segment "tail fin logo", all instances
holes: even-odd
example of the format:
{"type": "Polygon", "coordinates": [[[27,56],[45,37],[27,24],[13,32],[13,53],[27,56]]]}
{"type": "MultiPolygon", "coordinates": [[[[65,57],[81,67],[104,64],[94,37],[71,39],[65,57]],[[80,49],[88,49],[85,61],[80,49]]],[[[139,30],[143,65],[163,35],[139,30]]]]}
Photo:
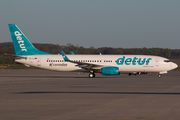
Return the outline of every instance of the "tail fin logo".
{"type": "Polygon", "coordinates": [[[23,41],[21,35],[22,35],[19,31],[15,31],[14,33],[18,42],[19,45],[21,49],[21,51],[27,51],[27,50],[24,44],[24,39],[23,41]]]}

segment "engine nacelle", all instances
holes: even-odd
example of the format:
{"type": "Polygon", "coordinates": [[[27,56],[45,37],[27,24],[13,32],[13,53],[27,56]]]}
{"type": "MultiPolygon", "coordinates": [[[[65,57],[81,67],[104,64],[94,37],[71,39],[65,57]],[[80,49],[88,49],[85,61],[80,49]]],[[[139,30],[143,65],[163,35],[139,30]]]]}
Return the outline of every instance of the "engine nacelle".
{"type": "Polygon", "coordinates": [[[104,67],[100,69],[102,70],[101,71],[102,75],[120,75],[119,71],[118,73],[119,69],[118,67],[104,67]]]}

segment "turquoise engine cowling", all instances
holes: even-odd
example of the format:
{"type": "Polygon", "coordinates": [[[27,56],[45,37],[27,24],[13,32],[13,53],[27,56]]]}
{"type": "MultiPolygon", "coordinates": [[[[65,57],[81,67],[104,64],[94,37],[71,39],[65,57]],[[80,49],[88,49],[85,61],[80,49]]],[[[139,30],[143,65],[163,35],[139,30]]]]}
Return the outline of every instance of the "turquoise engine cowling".
{"type": "Polygon", "coordinates": [[[119,75],[121,73],[118,72],[119,68],[117,67],[103,67],[102,69],[101,67],[102,75],[119,75]]]}

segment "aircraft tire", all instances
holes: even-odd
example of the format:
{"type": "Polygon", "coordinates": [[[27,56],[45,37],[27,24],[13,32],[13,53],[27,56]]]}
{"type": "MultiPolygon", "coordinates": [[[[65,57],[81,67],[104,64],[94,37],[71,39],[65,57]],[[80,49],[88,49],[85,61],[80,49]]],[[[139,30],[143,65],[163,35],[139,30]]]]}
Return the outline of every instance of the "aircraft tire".
{"type": "Polygon", "coordinates": [[[157,76],[160,78],[163,76],[160,74],[157,76]]]}
{"type": "Polygon", "coordinates": [[[91,73],[89,74],[89,78],[94,78],[95,76],[95,74],[91,73]]]}
{"type": "Polygon", "coordinates": [[[95,74],[93,74],[93,77],[95,77],[95,74]]]}

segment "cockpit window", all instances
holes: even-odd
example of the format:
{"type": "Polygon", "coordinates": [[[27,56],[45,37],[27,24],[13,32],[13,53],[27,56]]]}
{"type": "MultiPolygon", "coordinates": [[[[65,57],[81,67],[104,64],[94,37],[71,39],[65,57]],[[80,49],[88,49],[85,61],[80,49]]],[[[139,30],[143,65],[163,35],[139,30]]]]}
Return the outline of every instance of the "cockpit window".
{"type": "Polygon", "coordinates": [[[164,60],[164,62],[168,62],[167,63],[171,61],[169,60],[164,60]]]}

